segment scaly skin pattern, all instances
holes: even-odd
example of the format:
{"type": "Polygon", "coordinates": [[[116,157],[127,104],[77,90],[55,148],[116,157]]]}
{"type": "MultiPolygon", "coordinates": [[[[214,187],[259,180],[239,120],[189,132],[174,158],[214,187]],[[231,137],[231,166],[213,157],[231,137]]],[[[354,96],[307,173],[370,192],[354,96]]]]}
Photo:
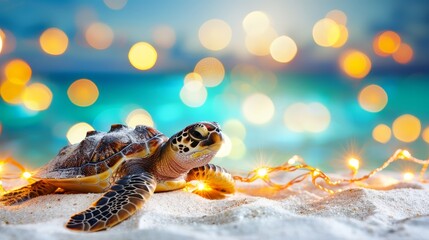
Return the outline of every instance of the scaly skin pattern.
{"type": "Polygon", "coordinates": [[[106,192],[103,196],[86,210],[72,216],[66,227],[72,230],[81,231],[98,231],[107,229],[118,224],[132,215],[146,202],[155,191],[168,191],[185,187],[185,177],[190,181],[196,177],[197,172],[209,182],[211,177],[217,183],[212,185],[212,193],[204,197],[218,199],[234,191],[234,182],[230,174],[224,169],[211,164],[207,165],[222,145],[222,134],[218,124],[211,122],[200,122],[188,126],[174,135],[169,139],[155,129],[145,126],[137,126],[134,130],[119,124],[113,125],[108,133],[102,133],[94,131],[88,132],[87,137],[80,143],[63,148],[57,157],[40,170],[36,177],[39,181],[31,185],[15,190],[0,197],[0,203],[7,205],[18,203],[34,197],[51,193],[60,187],[66,190],[85,192],[106,192]]]}

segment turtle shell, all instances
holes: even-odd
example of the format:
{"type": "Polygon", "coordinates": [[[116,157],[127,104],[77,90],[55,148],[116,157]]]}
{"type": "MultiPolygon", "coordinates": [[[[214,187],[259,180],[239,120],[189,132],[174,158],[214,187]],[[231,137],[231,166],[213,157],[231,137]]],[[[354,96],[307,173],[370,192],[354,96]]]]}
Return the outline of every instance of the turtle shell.
{"type": "Polygon", "coordinates": [[[154,153],[162,143],[168,140],[167,137],[155,129],[147,126],[140,125],[133,129],[121,124],[113,124],[109,132],[88,131],[85,139],[79,143],[67,146],[60,150],[57,156],[39,170],[33,177],[40,179],[63,179],[87,177],[96,175],[105,172],[125,159],[130,158],[146,158],[154,153]]]}

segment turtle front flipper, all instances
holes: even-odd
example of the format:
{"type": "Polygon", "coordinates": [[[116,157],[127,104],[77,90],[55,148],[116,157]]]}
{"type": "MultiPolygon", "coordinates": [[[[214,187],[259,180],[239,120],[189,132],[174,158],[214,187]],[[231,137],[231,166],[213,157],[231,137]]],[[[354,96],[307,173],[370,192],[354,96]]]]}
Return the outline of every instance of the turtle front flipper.
{"type": "Polygon", "coordinates": [[[20,188],[12,191],[5,194],[0,197],[0,205],[5,205],[7,206],[22,202],[42,195],[46,195],[54,192],[57,188],[57,187],[44,181],[41,180],[34,183],[20,188]]]}
{"type": "Polygon", "coordinates": [[[225,198],[229,194],[233,194],[235,191],[235,183],[230,173],[225,169],[216,165],[212,164],[206,164],[206,165],[199,167],[191,169],[187,175],[186,180],[188,182],[187,185],[186,190],[190,192],[195,193],[205,198],[212,199],[221,199],[225,198]]]}
{"type": "Polygon", "coordinates": [[[150,197],[153,193],[156,187],[156,181],[153,175],[147,172],[129,175],[125,176],[116,182],[100,199],[93,203],[91,207],[84,211],[76,214],[72,216],[66,225],[67,228],[79,231],[91,231],[91,232],[103,230],[115,226],[135,213],[150,197]]]}

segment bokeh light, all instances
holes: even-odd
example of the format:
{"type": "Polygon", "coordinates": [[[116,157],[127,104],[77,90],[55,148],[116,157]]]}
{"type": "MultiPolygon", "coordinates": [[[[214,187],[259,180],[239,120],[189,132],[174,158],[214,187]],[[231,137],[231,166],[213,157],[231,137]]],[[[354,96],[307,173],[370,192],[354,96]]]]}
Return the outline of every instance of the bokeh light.
{"type": "Polygon", "coordinates": [[[228,158],[235,160],[243,158],[246,152],[246,146],[242,140],[236,137],[232,137],[230,138],[231,144],[231,150],[228,156],[228,158]]]}
{"type": "MultiPolygon", "coordinates": [[[[3,38],[4,37],[0,36],[0,54],[2,52],[3,46],[3,38]]],[[[1,28],[0,30],[1,32],[1,28]]]]}
{"type": "Polygon", "coordinates": [[[429,143],[429,126],[425,128],[422,133],[422,139],[427,143],[429,143]]]}
{"type": "Polygon", "coordinates": [[[374,39],[373,44],[373,48],[375,53],[381,56],[386,56],[392,54],[397,51],[401,43],[401,39],[399,35],[395,32],[391,31],[384,31],[376,36],[374,39]]]}
{"type": "Polygon", "coordinates": [[[152,68],[155,64],[156,63],[158,54],[154,47],[150,44],[146,42],[139,42],[135,44],[130,48],[128,55],[129,60],[132,66],[140,70],[148,70],[152,68]]]}
{"type": "Polygon", "coordinates": [[[338,24],[341,25],[346,26],[347,22],[347,15],[342,11],[337,9],[333,9],[335,10],[332,10],[326,14],[326,18],[332,19],[334,21],[338,24]]]}
{"type": "Polygon", "coordinates": [[[390,127],[384,124],[379,124],[373,129],[372,134],[373,139],[376,141],[384,144],[390,141],[392,133],[390,127]]]}
{"type": "Polygon", "coordinates": [[[232,31],[230,26],[225,21],[218,19],[212,19],[207,21],[200,27],[199,32],[199,39],[202,45],[206,48],[213,51],[218,51],[223,49],[228,46],[231,40],[232,35],[232,31]]]}
{"type": "Polygon", "coordinates": [[[7,80],[17,84],[26,84],[30,79],[32,74],[32,70],[28,63],[23,60],[19,59],[13,59],[7,63],[4,69],[4,73],[7,80]]]}
{"type": "Polygon", "coordinates": [[[162,25],[155,28],[152,35],[153,36],[153,40],[156,45],[166,49],[168,49],[175,45],[176,39],[176,35],[174,29],[170,27],[165,25],[162,25]]]}
{"type": "Polygon", "coordinates": [[[81,123],[77,123],[68,129],[66,136],[69,142],[69,143],[74,144],[79,143],[85,138],[88,131],[93,131],[94,129],[92,126],[87,123],[83,122],[79,122],[81,123]]]}
{"type": "Polygon", "coordinates": [[[242,122],[237,119],[230,119],[226,121],[225,121],[222,126],[223,132],[224,132],[228,135],[234,137],[236,137],[243,140],[245,138],[246,134],[246,129],[242,122]]]}
{"type": "Polygon", "coordinates": [[[180,92],[180,98],[182,102],[186,105],[190,107],[198,107],[202,106],[205,102],[207,98],[207,91],[205,87],[202,82],[193,80],[195,81],[189,81],[185,83],[180,92]]]}
{"type": "Polygon", "coordinates": [[[299,102],[291,105],[287,108],[284,114],[284,122],[288,129],[294,132],[305,132],[318,133],[323,131],[327,129],[330,125],[331,117],[329,110],[322,104],[318,102],[314,102],[307,104],[299,102]]]}
{"type": "Polygon", "coordinates": [[[260,35],[262,34],[269,28],[270,24],[270,20],[266,13],[259,11],[254,11],[246,15],[242,23],[243,27],[247,34],[252,35],[260,35]]]}
{"type": "Polygon", "coordinates": [[[348,38],[348,30],[346,26],[342,25],[338,25],[338,26],[340,30],[340,34],[338,40],[331,46],[334,48],[339,48],[341,47],[347,42],[348,38]]]}
{"type": "Polygon", "coordinates": [[[338,25],[334,20],[328,18],[324,18],[315,23],[315,24],[313,28],[313,38],[316,44],[323,47],[328,47],[332,46],[337,42],[340,37],[340,29],[338,25]]]}
{"type": "Polygon", "coordinates": [[[270,27],[268,27],[263,33],[256,35],[247,35],[245,38],[245,45],[248,52],[256,56],[266,56],[270,54],[270,48],[271,44],[278,36],[278,35],[274,28],[270,27]]]}
{"type": "Polygon", "coordinates": [[[358,98],[359,103],[362,108],[367,111],[372,112],[378,112],[382,110],[387,105],[388,99],[387,93],[385,92],[383,88],[377,85],[373,84],[368,86],[367,86],[360,91],[358,98]]]}
{"type": "Polygon", "coordinates": [[[2,47],[0,47],[0,54],[8,54],[14,51],[16,46],[16,40],[13,34],[9,31],[0,29],[0,38],[2,43],[2,47]]]}
{"type": "Polygon", "coordinates": [[[113,42],[114,34],[111,28],[107,25],[103,23],[99,22],[95,22],[90,24],[87,28],[85,32],[85,38],[88,44],[92,47],[96,49],[101,50],[108,48],[112,43],[113,42]]]}
{"type": "Polygon", "coordinates": [[[32,84],[25,88],[24,92],[22,94],[22,101],[25,107],[30,110],[37,111],[41,111],[45,110],[50,106],[52,101],[53,95],[50,89],[45,85],[41,83],[32,83],[32,84]]]}
{"type": "Polygon", "coordinates": [[[216,58],[212,57],[208,57],[200,60],[196,65],[194,69],[194,72],[199,74],[202,78],[203,80],[203,84],[208,87],[214,87],[218,85],[223,81],[225,74],[225,70],[223,65],[221,61],[220,61],[216,58]]]}
{"type": "Polygon", "coordinates": [[[68,46],[68,38],[66,34],[61,30],[57,28],[49,28],[42,33],[39,39],[40,47],[41,45],[42,50],[48,54],[53,55],[59,55],[63,54],[66,50],[68,46]]]}
{"type": "Polygon", "coordinates": [[[107,7],[108,7],[113,10],[120,10],[125,7],[125,4],[126,6],[128,0],[103,0],[107,7]]]}
{"type": "Polygon", "coordinates": [[[392,127],[394,136],[399,140],[403,142],[413,142],[419,137],[421,129],[421,125],[420,120],[416,117],[412,115],[408,114],[404,114],[399,117],[393,122],[393,126],[392,127]]]}
{"type": "Polygon", "coordinates": [[[415,177],[414,173],[408,171],[404,173],[403,173],[402,177],[405,182],[409,182],[413,180],[415,177]]]}
{"type": "Polygon", "coordinates": [[[413,58],[414,52],[410,45],[405,43],[401,43],[399,46],[398,50],[395,52],[394,52],[392,56],[395,61],[401,64],[406,64],[410,62],[413,58]]]}
{"type": "Polygon", "coordinates": [[[355,50],[349,50],[342,54],[339,60],[339,64],[341,69],[344,73],[350,77],[357,79],[361,79],[367,76],[371,69],[371,62],[367,55],[365,53],[355,50]]]}
{"type": "Polygon", "coordinates": [[[98,99],[99,93],[98,89],[95,83],[88,79],[79,79],[72,83],[69,87],[67,91],[68,96],[71,102],[76,105],[82,107],[86,107],[91,105],[98,99]]]}
{"type": "Polygon", "coordinates": [[[242,107],[242,111],[244,116],[250,123],[257,124],[265,124],[269,122],[272,118],[275,112],[275,108],[273,102],[268,96],[261,93],[255,93],[245,98],[242,107]]]}
{"type": "Polygon", "coordinates": [[[216,153],[216,157],[220,157],[221,158],[225,157],[229,155],[232,149],[232,144],[230,139],[226,133],[223,133],[222,136],[223,136],[223,140],[222,145],[218,152],[216,153]]]}
{"type": "Polygon", "coordinates": [[[277,38],[271,43],[270,50],[270,52],[273,59],[279,62],[284,63],[290,62],[296,56],[297,52],[298,51],[297,46],[294,40],[287,36],[281,36],[277,38]]]}
{"type": "Polygon", "coordinates": [[[19,104],[22,102],[22,98],[21,98],[23,91],[24,93],[25,85],[19,84],[9,81],[3,81],[3,82],[0,87],[0,94],[3,100],[8,103],[11,104],[19,104]]]}
{"type": "Polygon", "coordinates": [[[151,115],[146,110],[142,109],[136,109],[134,110],[128,114],[125,121],[128,126],[134,128],[138,125],[143,125],[147,126],[154,127],[154,122],[151,115]]]}
{"type": "Polygon", "coordinates": [[[197,81],[201,83],[203,83],[203,79],[202,79],[201,75],[197,74],[199,73],[191,72],[186,75],[184,79],[184,83],[185,85],[193,81],[197,81]]]}

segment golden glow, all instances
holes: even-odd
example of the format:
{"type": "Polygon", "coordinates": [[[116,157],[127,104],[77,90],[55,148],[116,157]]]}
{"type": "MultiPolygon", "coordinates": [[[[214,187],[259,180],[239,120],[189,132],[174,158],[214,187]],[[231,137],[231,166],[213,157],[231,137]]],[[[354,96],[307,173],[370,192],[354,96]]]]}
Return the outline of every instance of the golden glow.
{"type": "Polygon", "coordinates": [[[108,48],[112,43],[113,42],[114,34],[111,28],[107,25],[103,23],[97,22],[96,22],[89,25],[85,32],[85,38],[88,44],[92,47],[96,49],[101,50],[108,48]]]}
{"type": "Polygon", "coordinates": [[[313,177],[316,177],[320,175],[320,170],[317,169],[313,171],[312,174],[313,177]]]}
{"type": "Polygon", "coordinates": [[[271,43],[270,50],[270,52],[273,59],[279,62],[284,63],[290,62],[296,56],[297,52],[297,46],[295,42],[290,37],[286,36],[281,36],[277,38],[271,43]]]}
{"type": "Polygon", "coordinates": [[[273,102],[268,96],[261,93],[256,93],[247,97],[244,101],[242,107],[242,111],[245,118],[250,122],[254,124],[265,124],[269,122],[272,118],[275,112],[275,108],[273,102]]]}
{"type": "Polygon", "coordinates": [[[340,34],[338,40],[331,46],[334,48],[339,48],[341,47],[347,42],[348,38],[348,29],[343,25],[338,25],[338,26],[340,30],[340,34]]]}
{"type": "Polygon", "coordinates": [[[205,87],[202,82],[198,81],[187,81],[189,82],[185,83],[180,92],[180,97],[183,103],[188,106],[191,107],[198,107],[202,106],[205,102],[207,98],[207,91],[205,87]]]}
{"type": "Polygon", "coordinates": [[[360,161],[358,159],[354,158],[350,158],[348,161],[348,165],[353,171],[357,171],[359,169],[360,165],[360,161]]]}
{"type": "Polygon", "coordinates": [[[157,60],[157,56],[158,56],[157,52],[153,46],[146,42],[138,42],[131,47],[129,51],[128,57],[131,64],[131,65],[137,69],[142,70],[148,70],[152,68],[155,64],[157,60]]]}
{"type": "Polygon", "coordinates": [[[216,157],[220,157],[220,158],[228,156],[231,152],[232,148],[232,143],[230,139],[226,133],[223,133],[223,140],[222,145],[218,152],[216,153],[216,157]]]}
{"type": "Polygon", "coordinates": [[[411,153],[407,150],[403,150],[398,154],[398,158],[407,160],[411,158],[412,157],[411,153]]]}
{"type": "Polygon", "coordinates": [[[92,105],[98,98],[99,94],[99,92],[97,86],[91,80],[87,79],[79,79],[72,83],[68,89],[67,92],[69,98],[72,103],[78,106],[85,107],[92,105]]]}
{"type": "Polygon", "coordinates": [[[185,85],[193,81],[197,81],[201,83],[203,83],[203,79],[202,79],[201,75],[197,74],[199,73],[191,72],[186,75],[184,79],[184,83],[185,85]]]}
{"type": "Polygon", "coordinates": [[[25,88],[25,89],[22,95],[22,102],[27,109],[35,111],[42,111],[47,109],[50,105],[52,101],[53,97],[53,95],[50,89],[45,85],[41,83],[34,83],[25,88]]]}
{"type": "Polygon", "coordinates": [[[374,40],[373,47],[375,52],[380,55],[383,56],[389,55],[395,53],[398,49],[401,43],[401,39],[399,35],[395,32],[391,31],[385,31],[376,36],[374,40]]]}
{"type": "Polygon", "coordinates": [[[54,55],[59,55],[63,54],[66,50],[68,46],[68,38],[66,34],[61,30],[57,28],[49,28],[42,33],[39,40],[40,45],[43,51],[49,54],[54,55]]]}
{"type": "Polygon", "coordinates": [[[212,189],[205,183],[201,181],[199,181],[196,185],[197,190],[202,191],[207,191],[212,189]]]}
{"type": "Polygon", "coordinates": [[[103,0],[107,7],[108,7],[113,10],[118,10],[122,9],[126,5],[128,0],[103,0]]]}
{"type": "Polygon", "coordinates": [[[387,93],[384,90],[384,89],[377,85],[373,84],[368,86],[367,85],[364,89],[363,88],[359,94],[358,99],[360,106],[365,110],[371,112],[378,112],[382,110],[387,105],[388,99],[387,93]]]}
{"type": "Polygon", "coordinates": [[[311,132],[316,133],[321,132],[327,129],[330,123],[331,119],[330,113],[328,109],[321,103],[315,102],[308,104],[298,102],[291,105],[287,108],[284,114],[284,122],[288,129],[294,132],[311,132]]]}
{"type": "Polygon", "coordinates": [[[134,128],[138,125],[143,125],[147,126],[154,127],[154,122],[149,112],[143,109],[136,109],[131,112],[128,115],[125,122],[130,127],[134,128]]]}
{"type": "Polygon", "coordinates": [[[344,53],[340,58],[340,60],[339,64],[343,72],[347,75],[353,78],[360,79],[361,79],[367,76],[371,69],[371,62],[367,55],[362,52],[354,50],[349,50],[344,53]]]}
{"type": "Polygon", "coordinates": [[[22,173],[22,177],[26,179],[27,179],[31,178],[32,174],[29,172],[26,171],[22,173]]]}
{"type": "MultiPolygon", "coordinates": [[[[4,37],[0,36],[0,53],[1,53],[3,46],[3,38],[4,37]]],[[[0,30],[1,32],[1,28],[0,30]]]]}
{"type": "Polygon", "coordinates": [[[225,133],[229,135],[229,136],[233,136],[239,138],[243,140],[245,138],[246,134],[246,129],[242,122],[236,119],[228,119],[222,126],[224,134],[225,133]]]}
{"type": "Polygon", "coordinates": [[[334,21],[338,24],[340,25],[344,25],[344,27],[347,23],[347,18],[346,14],[342,11],[337,9],[331,11],[326,14],[326,18],[332,19],[334,21]]]}
{"type": "Polygon", "coordinates": [[[68,131],[66,135],[67,138],[70,143],[73,144],[79,143],[86,137],[86,133],[89,131],[93,131],[94,129],[92,126],[87,123],[83,122],[81,122],[72,126],[68,131]]]}
{"type": "Polygon", "coordinates": [[[409,182],[413,180],[415,176],[412,172],[404,172],[402,176],[403,177],[403,181],[409,182]]]}
{"type": "Polygon", "coordinates": [[[24,61],[20,59],[16,59],[9,61],[6,65],[4,69],[5,76],[7,80],[17,84],[21,84],[23,85],[27,83],[30,79],[32,74],[32,71],[29,65],[24,61]]]}
{"type": "Polygon", "coordinates": [[[413,58],[414,53],[413,50],[410,45],[409,45],[405,43],[401,43],[397,51],[393,53],[393,55],[392,56],[395,61],[401,64],[406,64],[410,62],[413,58]]]}
{"type": "Polygon", "coordinates": [[[396,119],[393,123],[393,133],[396,138],[401,141],[406,142],[413,142],[419,137],[421,129],[421,125],[420,120],[416,117],[412,115],[408,114],[404,114],[396,119]]]}
{"type": "Polygon", "coordinates": [[[225,70],[223,65],[221,61],[220,61],[216,58],[212,57],[208,57],[200,60],[196,65],[194,69],[194,72],[199,74],[202,78],[203,80],[203,84],[208,87],[214,87],[218,85],[223,81],[225,74],[225,70]]]}
{"type": "Polygon", "coordinates": [[[229,25],[225,21],[218,19],[212,19],[207,21],[200,27],[199,32],[199,39],[202,45],[206,48],[213,51],[218,51],[223,49],[227,47],[231,40],[232,35],[232,31],[229,25]]]}
{"type": "Polygon", "coordinates": [[[0,86],[0,94],[3,100],[8,103],[11,104],[19,104],[22,102],[22,98],[21,98],[23,91],[24,93],[25,85],[19,84],[14,83],[6,80],[0,86]]]}
{"type": "Polygon", "coordinates": [[[256,171],[256,173],[259,178],[263,178],[267,177],[268,173],[268,169],[264,167],[260,167],[262,168],[258,168],[256,171]]]}
{"type": "Polygon", "coordinates": [[[266,56],[270,54],[270,47],[272,42],[276,39],[278,35],[276,31],[271,27],[268,27],[263,33],[256,35],[247,35],[245,39],[245,45],[248,52],[254,55],[259,56],[266,56]]]}
{"type": "Polygon", "coordinates": [[[422,137],[425,142],[428,143],[429,143],[429,127],[426,127],[422,133],[422,137]]]}
{"type": "Polygon", "coordinates": [[[166,49],[172,48],[171,47],[175,44],[176,40],[176,35],[174,29],[168,26],[163,25],[155,28],[153,32],[153,38],[154,42],[156,45],[166,49]]]}
{"type": "Polygon", "coordinates": [[[259,35],[264,33],[270,25],[270,20],[267,15],[263,12],[259,11],[254,11],[248,14],[247,14],[243,21],[243,27],[247,34],[252,35],[259,35]]]}
{"type": "Polygon", "coordinates": [[[391,131],[390,127],[384,124],[379,124],[373,129],[372,134],[373,139],[378,142],[383,143],[387,143],[391,138],[391,131]]]}
{"type": "Polygon", "coordinates": [[[328,18],[324,18],[315,23],[315,24],[313,28],[313,38],[316,44],[323,47],[330,47],[332,46],[339,40],[340,36],[340,28],[337,23],[333,20],[328,18]]]}

